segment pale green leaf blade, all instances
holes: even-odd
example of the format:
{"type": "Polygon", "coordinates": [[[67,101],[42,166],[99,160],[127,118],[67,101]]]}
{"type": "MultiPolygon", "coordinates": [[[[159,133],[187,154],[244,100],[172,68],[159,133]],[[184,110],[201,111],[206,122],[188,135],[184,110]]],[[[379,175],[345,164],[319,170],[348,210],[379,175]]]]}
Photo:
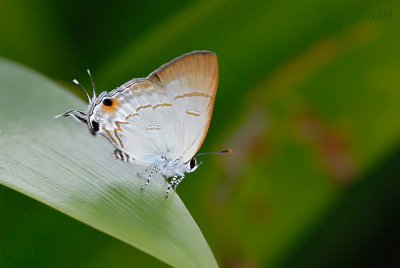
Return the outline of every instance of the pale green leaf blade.
{"type": "Polygon", "coordinates": [[[42,76],[14,63],[0,59],[0,126],[0,183],[16,190],[42,202],[72,217],[138,248],[173,266],[180,267],[217,267],[216,262],[201,232],[177,194],[172,194],[168,199],[164,198],[166,186],[163,178],[158,175],[154,176],[151,184],[143,191],[139,190],[146,179],[138,177],[134,166],[111,159],[112,146],[100,137],[92,137],[84,125],[67,118],[53,119],[55,115],[71,108],[86,110],[86,104],[64,91],[57,85],[42,76]]]}

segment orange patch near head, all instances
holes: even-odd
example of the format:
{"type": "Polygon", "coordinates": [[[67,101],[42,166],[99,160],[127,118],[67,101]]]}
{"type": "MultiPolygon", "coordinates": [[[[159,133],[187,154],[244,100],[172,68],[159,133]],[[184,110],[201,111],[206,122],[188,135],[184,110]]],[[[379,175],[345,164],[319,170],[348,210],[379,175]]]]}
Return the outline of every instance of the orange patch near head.
{"type": "Polygon", "coordinates": [[[103,110],[108,113],[113,113],[118,108],[119,104],[118,100],[117,99],[113,99],[109,98],[108,99],[104,99],[102,105],[103,110]]]}

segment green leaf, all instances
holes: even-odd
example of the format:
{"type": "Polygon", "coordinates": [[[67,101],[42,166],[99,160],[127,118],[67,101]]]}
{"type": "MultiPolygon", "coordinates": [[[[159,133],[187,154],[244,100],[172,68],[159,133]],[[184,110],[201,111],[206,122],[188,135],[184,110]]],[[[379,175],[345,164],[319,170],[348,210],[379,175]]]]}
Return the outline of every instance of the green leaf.
{"type": "Polygon", "coordinates": [[[155,175],[150,186],[141,192],[140,188],[146,180],[138,176],[134,166],[111,159],[112,146],[103,139],[91,137],[85,126],[68,118],[54,119],[54,115],[61,113],[69,108],[85,109],[85,104],[42,76],[6,60],[0,58],[0,90],[2,97],[0,101],[0,123],[2,127],[0,131],[0,183],[40,201],[74,218],[140,249],[171,265],[178,267],[218,267],[215,259],[198,227],[176,193],[172,194],[168,199],[164,198],[166,187],[164,179],[159,175],[155,175]]]}

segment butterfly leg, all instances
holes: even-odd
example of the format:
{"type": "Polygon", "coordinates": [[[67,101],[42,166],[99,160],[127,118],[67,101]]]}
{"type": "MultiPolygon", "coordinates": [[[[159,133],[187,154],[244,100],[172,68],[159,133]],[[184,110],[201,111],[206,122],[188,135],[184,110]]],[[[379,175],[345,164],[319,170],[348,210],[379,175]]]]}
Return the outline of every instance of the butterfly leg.
{"type": "Polygon", "coordinates": [[[171,181],[172,182],[168,183],[168,185],[166,193],[166,198],[168,197],[170,190],[171,186],[175,184],[177,179],[178,175],[175,175],[171,181]]]}
{"type": "Polygon", "coordinates": [[[185,177],[186,176],[183,176],[180,178],[175,182],[174,189],[176,192],[176,189],[179,184],[185,177]]]}
{"type": "Polygon", "coordinates": [[[142,191],[144,189],[149,185],[151,178],[156,170],[158,168],[154,167],[153,168],[150,173],[146,182],[145,185],[144,184],[141,188],[142,191]]]}
{"type": "Polygon", "coordinates": [[[115,149],[113,153],[112,152],[112,157],[117,160],[119,160],[123,162],[129,163],[132,160],[130,156],[126,153],[125,153],[118,149],[115,149]]]}

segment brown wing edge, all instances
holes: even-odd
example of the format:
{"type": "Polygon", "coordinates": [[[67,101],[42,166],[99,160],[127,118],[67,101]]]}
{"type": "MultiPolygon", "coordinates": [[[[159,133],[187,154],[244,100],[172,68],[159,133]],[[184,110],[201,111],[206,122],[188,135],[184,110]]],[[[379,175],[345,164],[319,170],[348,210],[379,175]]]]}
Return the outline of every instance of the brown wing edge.
{"type": "Polygon", "coordinates": [[[150,79],[158,83],[160,83],[160,81],[157,74],[162,72],[165,69],[175,63],[187,57],[195,55],[205,54],[209,54],[216,55],[215,53],[210,51],[204,50],[198,50],[187,53],[175,58],[169,62],[164,64],[147,76],[147,79],[150,79]]]}
{"type": "Polygon", "coordinates": [[[219,73],[218,62],[216,56],[216,54],[210,51],[202,50],[196,50],[198,51],[193,51],[182,55],[178,57],[163,65],[151,73],[147,78],[157,83],[162,83],[164,82],[160,80],[159,74],[167,68],[174,64],[175,63],[188,57],[195,56],[203,54],[213,55],[215,56],[216,70],[214,74],[213,73],[214,79],[214,87],[212,91],[212,97],[209,104],[211,106],[210,111],[210,116],[208,120],[205,125],[206,130],[202,136],[203,137],[199,137],[202,139],[196,151],[197,152],[202,145],[204,141],[207,134],[208,130],[211,120],[213,110],[218,84],[219,73]]]}
{"type": "Polygon", "coordinates": [[[211,105],[210,116],[205,126],[205,130],[206,129],[203,135],[201,142],[200,142],[198,147],[196,150],[195,155],[201,147],[203,143],[208,132],[208,131],[210,124],[213,111],[216,94],[217,88],[218,86],[219,74],[218,61],[217,63],[217,67],[215,75],[214,73],[215,79],[215,88],[214,86],[212,98],[210,101],[209,105],[211,105]]]}

